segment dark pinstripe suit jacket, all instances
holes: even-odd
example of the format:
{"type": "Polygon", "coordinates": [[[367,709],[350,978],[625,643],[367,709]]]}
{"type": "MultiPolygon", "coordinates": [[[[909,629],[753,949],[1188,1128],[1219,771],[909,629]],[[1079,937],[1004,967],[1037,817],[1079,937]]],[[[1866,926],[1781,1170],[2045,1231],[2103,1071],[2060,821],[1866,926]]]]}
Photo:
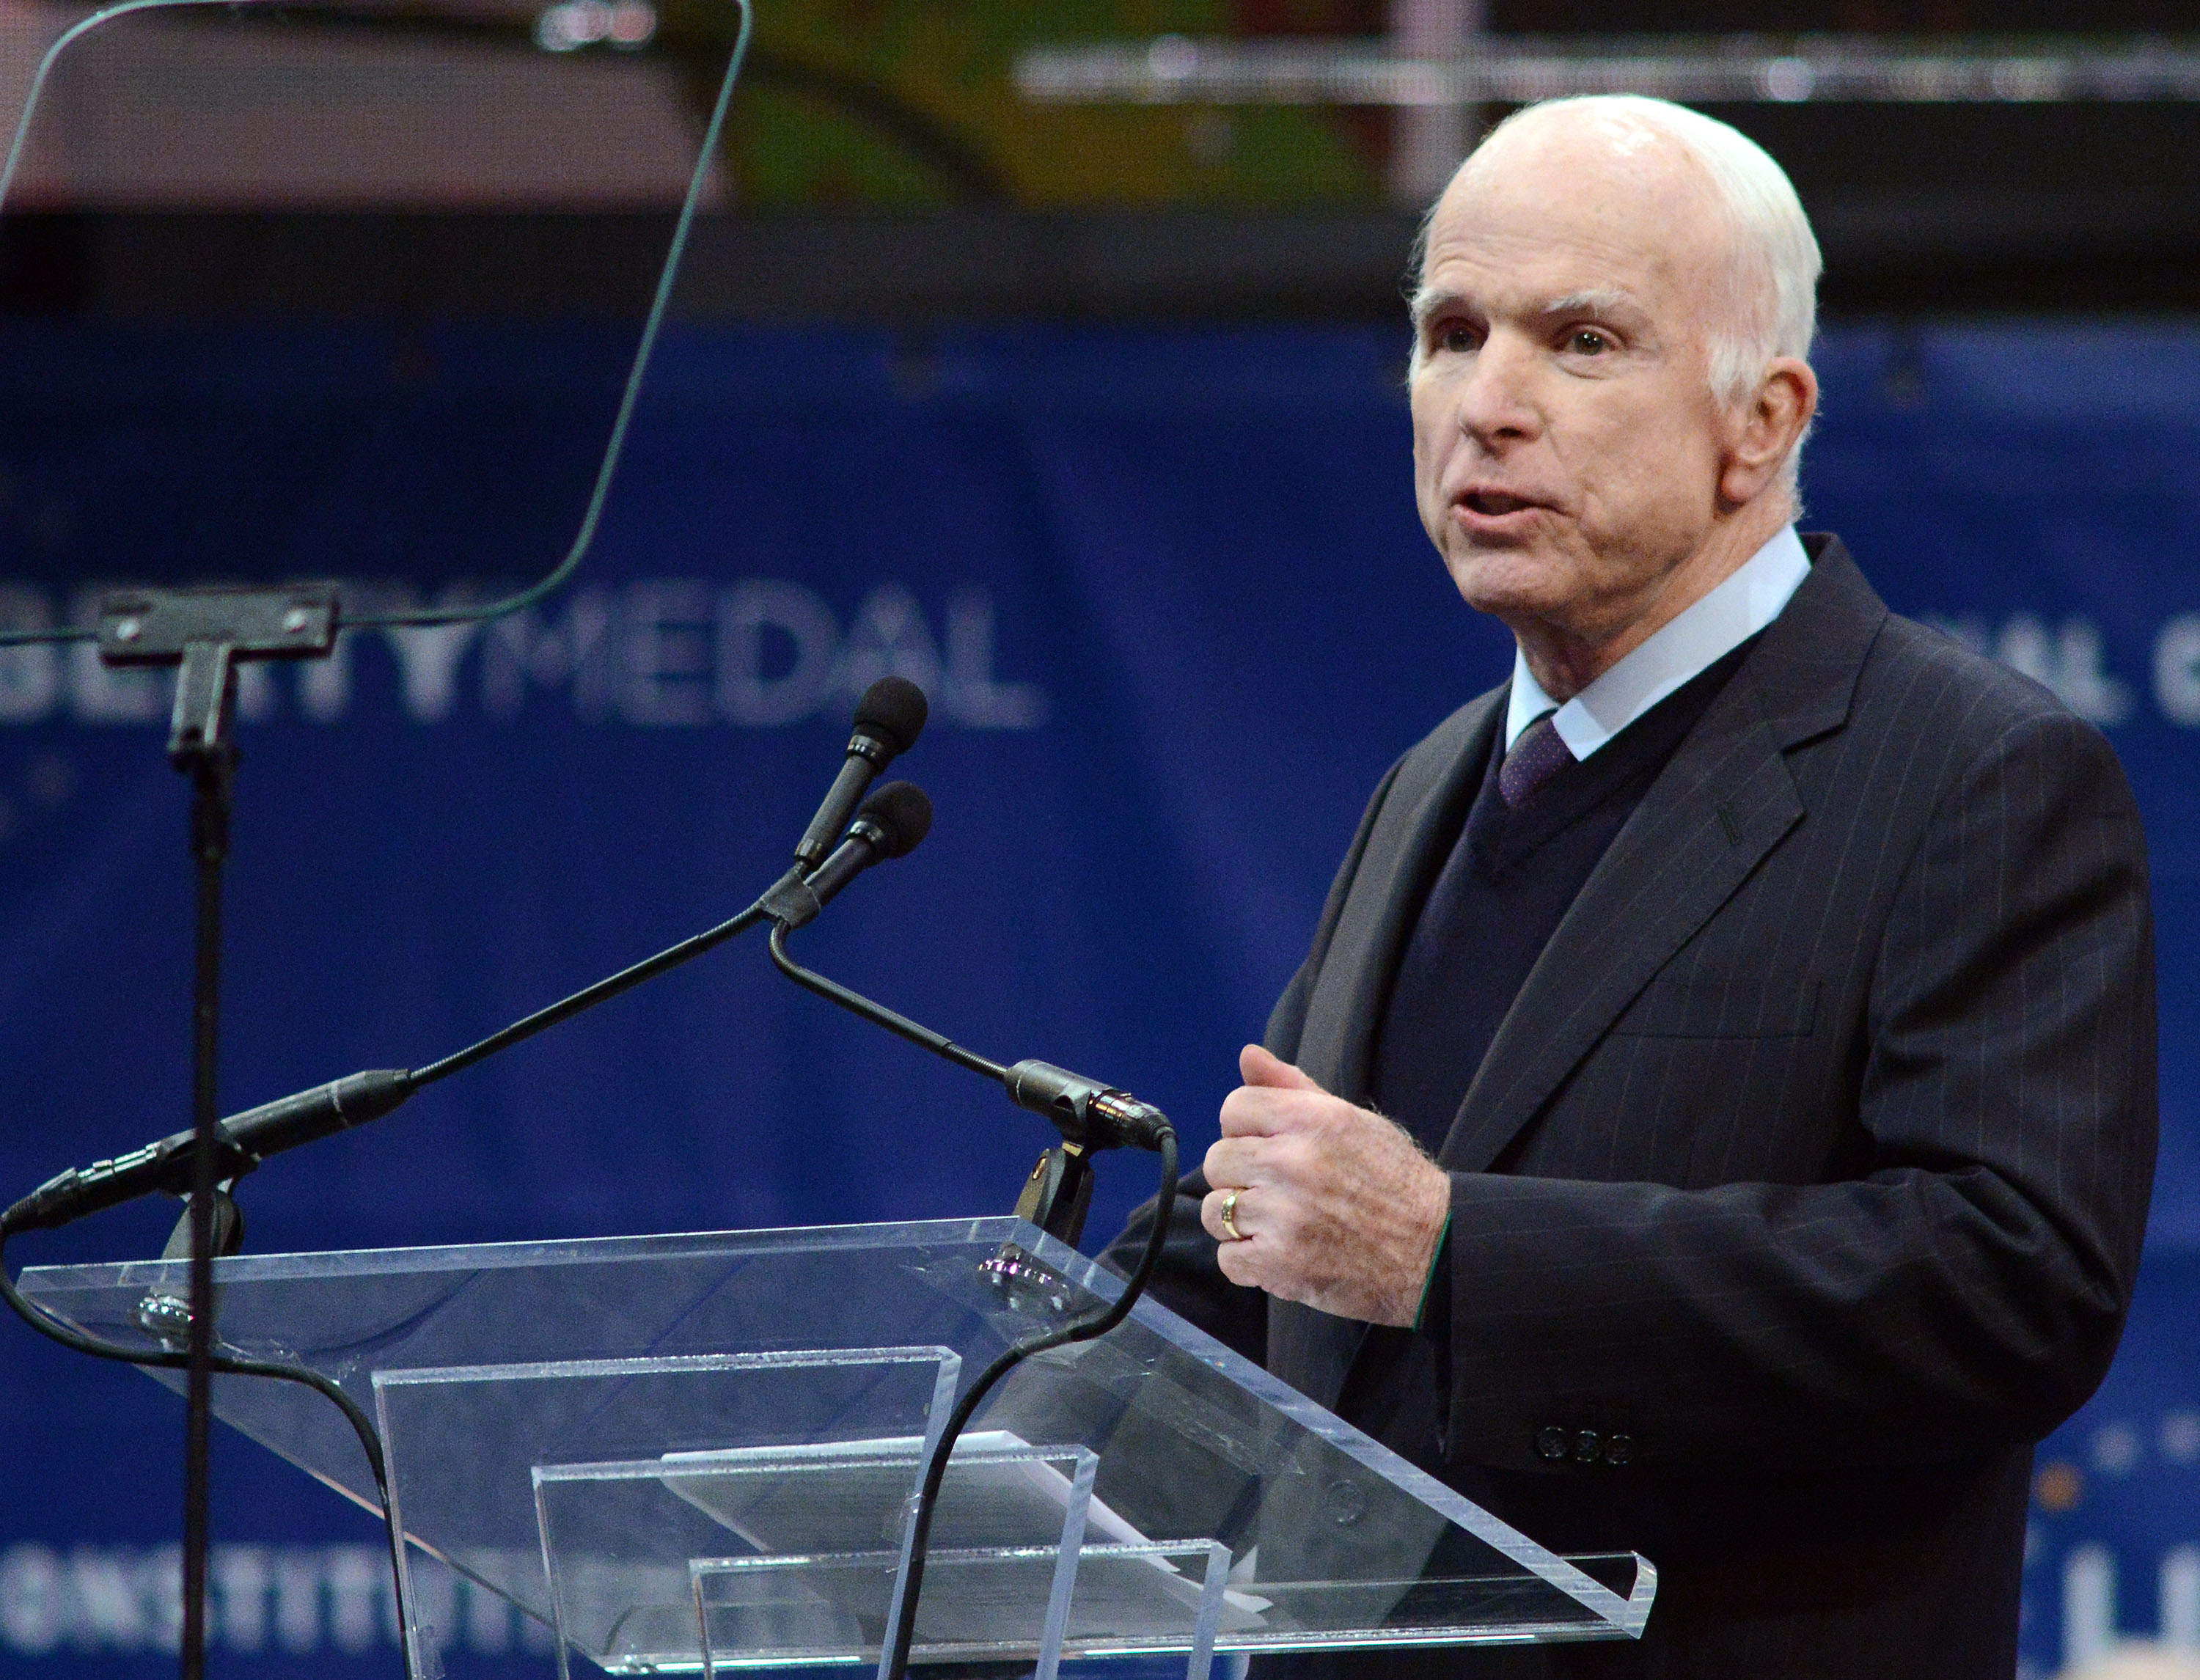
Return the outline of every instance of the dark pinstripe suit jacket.
{"type": "MultiPolygon", "coordinates": [[[[1659,1600],[1640,1648],[1577,1647],[1510,1660],[1524,1672],[1756,1677],[2010,1677],[2032,1443],[2094,1390],[2118,1341],[2139,1256],[2156,1148],[2155,1006],[2144,840],[2129,789],[2106,742],[2043,689],[1887,611],[1835,539],[1811,538],[1814,571],[1664,770],[1569,910],[1492,1045],[1437,1156],[1454,1181],[1448,1379],[1410,1339],[1284,1302],[1267,1302],[1267,1359],[1278,1375],[1381,1437],[1434,1384],[1440,1472],[1549,1545],[1638,1549],[1660,1566],[1659,1600]]],[[[1407,937],[1502,720],[1502,690],[1467,705],[1398,762],[1377,791],[1332,888],[1309,957],[1273,1012],[1267,1043],[1337,1094],[1365,1100],[1374,1036],[1407,937]]],[[[1164,1299],[1224,1291],[1207,1238],[1185,1231],[1164,1299]]],[[[1413,1660],[1431,1672],[1500,1672],[1455,1652],[1413,1660]]]]}

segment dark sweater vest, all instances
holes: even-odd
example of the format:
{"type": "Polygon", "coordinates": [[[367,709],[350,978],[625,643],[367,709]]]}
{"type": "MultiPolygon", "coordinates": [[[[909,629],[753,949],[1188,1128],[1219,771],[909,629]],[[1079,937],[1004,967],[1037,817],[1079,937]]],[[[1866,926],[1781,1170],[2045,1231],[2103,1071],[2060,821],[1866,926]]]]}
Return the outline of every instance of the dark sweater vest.
{"type": "Polygon", "coordinates": [[[1415,922],[1380,1027],[1369,1092],[1372,1107],[1406,1127],[1432,1156],[1439,1150],[1489,1045],[1542,951],[1608,847],[1663,768],[1747,654],[1746,641],[1638,717],[1587,759],[1559,770],[1517,811],[1507,807],[1497,786],[1503,747],[1499,735],[1460,834],[1415,922]]]}

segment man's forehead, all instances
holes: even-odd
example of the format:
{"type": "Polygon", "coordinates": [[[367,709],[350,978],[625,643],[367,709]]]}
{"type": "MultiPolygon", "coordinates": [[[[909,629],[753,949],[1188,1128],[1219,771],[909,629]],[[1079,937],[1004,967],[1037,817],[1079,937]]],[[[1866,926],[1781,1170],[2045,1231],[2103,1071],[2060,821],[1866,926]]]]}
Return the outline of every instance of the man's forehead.
{"type": "Polygon", "coordinates": [[[1469,225],[1454,227],[1433,226],[1423,267],[1422,300],[1451,299],[1525,315],[1656,313],[1671,297],[1676,276],[1670,249],[1610,238],[1546,237],[1469,225]]]}
{"type": "Polygon", "coordinates": [[[1677,281],[1684,286],[1717,264],[1726,238],[1706,181],[1664,159],[1647,167],[1641,156],[1616,156],[1607,147],[1524,143],[1470,167],[1448,190],[1431,221],[1424,275],[1435,290],[1504,290],[1510,307],[1544,307],[1569,298],[1647,307],[1677,281]]]}

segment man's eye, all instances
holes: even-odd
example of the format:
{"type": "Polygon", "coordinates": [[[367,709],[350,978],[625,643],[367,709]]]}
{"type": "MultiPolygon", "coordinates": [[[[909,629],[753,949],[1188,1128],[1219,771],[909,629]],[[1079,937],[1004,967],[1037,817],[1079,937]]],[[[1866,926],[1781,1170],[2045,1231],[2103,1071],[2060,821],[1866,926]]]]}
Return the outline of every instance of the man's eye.
{"type": "Polygon", "coordinates": [[[1460,325],[1452,325],[1441,329],[1438,335],[1438,347],[1448,352],[1456,354],[1470,354],[1477,348],[1477,338],[1470,328],[1460,325]]]}
{"type": "Polygon", "coordinates": [[[1577,354],[1586,355],[1598,355],[1606,352],[1612,348],[1611,342],[1602,332],[1591,329],[1578,329],[1571,335],[1568,348],[1577,354]]]}

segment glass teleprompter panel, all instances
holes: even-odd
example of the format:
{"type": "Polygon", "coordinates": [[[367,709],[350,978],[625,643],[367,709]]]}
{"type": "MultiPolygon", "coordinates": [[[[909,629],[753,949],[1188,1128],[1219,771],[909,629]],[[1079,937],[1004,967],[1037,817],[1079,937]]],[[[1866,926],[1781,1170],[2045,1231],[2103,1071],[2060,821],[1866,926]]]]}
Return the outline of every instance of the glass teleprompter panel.
{"type": "MultiPolygon", "coordinates": [[[[544,51],[535,25],[571,4],[455,14],[432,9],[299,6],[264,0],[126,0],[96,11],[38,5],[11,13],[11,41],[43,50],[32,73],[0,88],[0,239],[55,214],[154,213],[157,221],[100,243],[98,260],[39,284],[129,322],[126,356],[48,347],[0,364],[0,458],[28,483],[73,483],[67,575],[173,586],[211,582],[178,569],[219,553],[225,582],[335,579],[349,626],[418,608],[486,601],[578,564],[590,546],[630,410],[649,424],[645,379],[658,305],[677,282],[675,226],[727,201],[712,97],[733,68],[735,8],[670,54],[626,52],[654,33],[659,0],[589,1],[624,36],[572,52],[544,51]],[[531,430],[466,425],[456,406],[506,366],[542,419],[531,430]],[[90,466],[73,456],[85,403],[124,411],[147,447],[90,466]],[[568,322],[554,369],[527,367],[493,323],[549,313],[568,322]],[[436,231],[454,212],[468,214],[471,244],[436,231]]],[[[340,710],[346,665],[245,669],[238,703],[247,718],[340,710]]],[[[157,674],[108,672],[111,716],[163,717],[157,674]]],[[[20,629],[32,613],[89,623],[90,595],[11,609],[20,629]]]]}

